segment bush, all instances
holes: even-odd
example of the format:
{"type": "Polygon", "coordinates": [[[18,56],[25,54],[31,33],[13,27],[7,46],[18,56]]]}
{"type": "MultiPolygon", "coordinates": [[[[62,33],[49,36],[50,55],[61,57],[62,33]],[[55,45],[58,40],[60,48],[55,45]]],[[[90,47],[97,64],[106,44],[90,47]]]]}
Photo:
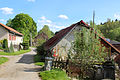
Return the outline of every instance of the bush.
{"type": "Polygon", "coordinates": [[[26,41],[21,44],[22,45],[24,50],[28,50],[29,48],[29,42],[26,41]]]}
{"type": "Polygon", "coordinates": [[[12,43],[13,42],[11,42],[9,50],[10,53],[14,53],[14,49],[12,43]]]}
{"type": "Polygon", "coordinates": [[[42,79],[43,80],[70,80],[65,72],[60,69],[52,69],[54,70],[40,72],[40,76],[42,79]]]}
{"type": "Polygon", "coordinates": [[[9,40],[5,39],[3,41],[3,47],[4,49],[8,49],[8,41],[9,40]]]}

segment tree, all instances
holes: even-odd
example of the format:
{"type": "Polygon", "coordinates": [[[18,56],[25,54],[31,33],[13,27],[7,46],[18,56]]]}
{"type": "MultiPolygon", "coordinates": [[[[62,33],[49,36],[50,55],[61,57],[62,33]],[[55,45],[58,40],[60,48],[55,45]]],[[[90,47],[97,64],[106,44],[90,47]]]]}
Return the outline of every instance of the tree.
{"type": "Polygon", "coordinates": [[[7,25],[14,29],[18,31],[24,35],[24,40],[22,41],[29,41],[30,39],[30,33],[32,33],[32,38],[34,38],[36,36],[37,32],[37,27],[35,22],[28,14],[20,13],[21,14],[17,14],[12,20],[9,19],[7,23],[7,25]]]}
{"type": "Polygon", "coordinates": [[[11,23],[12,19],[10,17],[9,21],[8,19],[6,25],[10,27],[11,27],[11,23]]]}
{"type": "Polygon", "coordinates": [[[120,30],[119,32],[120,24],[120,22],[117,20],[113,21],[112,19],[112,22],[109,18],[106,23],[105,21],[103,24],[99,25],[97,25],[97,26],[101,32],[102,32],[105,37],[108,38],[112,40],[120,41],[120,36],[119,38],[120,34],[120,30]]]}
{"type": "Polygon", "coordinates": [[[81,28],[83,29],[79,32],[76,32],[75,35],[75,39],[73,43],[71,44],[73,45],[70,51],[70,56],[72,61],[74,61],[74,63],[80,63],[81,65],[81,71],[82,71],[80,75],[80,77],[84,78],[85,77],[87,76],[85,73],[86,70],[87,72],[88,68],[90,68],[88,69],[92,68],[92,64],[103,62],[104,62],[106,57],[107,57],[107,53],[105,51],[105,47],[102,46],[99,40],[99,36],[95,34],[94,30],[88,29],[87,29],[84,27],[81,28]]]}
{"type": "Polygon", "coordinates": [[[43,32],[49,37],[47,38],[50,38],[54,36],[54,33],[51,31],[50,30],[48,25],[44,25],[44,27],[37,33],[39,34],[43,32]]]}

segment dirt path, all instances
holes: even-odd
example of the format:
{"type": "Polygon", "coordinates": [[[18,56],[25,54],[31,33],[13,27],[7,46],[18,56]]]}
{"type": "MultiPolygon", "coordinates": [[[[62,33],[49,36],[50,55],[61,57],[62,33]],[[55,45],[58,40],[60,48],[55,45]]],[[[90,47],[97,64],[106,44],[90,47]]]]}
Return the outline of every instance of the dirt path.
{"type": "Polygon", "coordinates": [[[35,61],[33,61],[33,57],[36,53],[34,51],[35,49],[32,49],[32,51],[21,55],[15,56],[5,56],[8,57],[10,60],[4,64],[0,66],[0,80],[41,80],[38,76],[38,71],[39,73],[40,67],[39,66],[35,66],[33,62],[35,61]]]}

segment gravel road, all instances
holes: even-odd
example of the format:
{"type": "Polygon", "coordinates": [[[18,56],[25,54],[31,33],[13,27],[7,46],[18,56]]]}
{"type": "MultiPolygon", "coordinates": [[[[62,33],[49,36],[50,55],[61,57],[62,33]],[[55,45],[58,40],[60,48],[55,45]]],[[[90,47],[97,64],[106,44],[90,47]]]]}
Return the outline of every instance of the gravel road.
{"type": "Polygon", "coordinates": [[[41,80],[38,75],[38,73],[40,69],[40,67],[35,65],[34,66],[33,56],[37,53],[33,51],[36,49],[32,48],[32,51],[27,53],[15,56],[4,56],[9,58],[9,61],[2,65],[0,65],[0,80],[41,80]]]}

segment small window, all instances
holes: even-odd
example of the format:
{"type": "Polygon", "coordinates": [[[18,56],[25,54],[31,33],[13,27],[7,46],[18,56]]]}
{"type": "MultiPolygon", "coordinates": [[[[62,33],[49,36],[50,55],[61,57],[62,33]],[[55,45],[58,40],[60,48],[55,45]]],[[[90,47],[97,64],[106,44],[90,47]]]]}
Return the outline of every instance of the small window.
{"type": "Polygon", "coordinates": [[[10,41],[12,37],[10,33],[9,35],[9,39],[10,41]]]}

